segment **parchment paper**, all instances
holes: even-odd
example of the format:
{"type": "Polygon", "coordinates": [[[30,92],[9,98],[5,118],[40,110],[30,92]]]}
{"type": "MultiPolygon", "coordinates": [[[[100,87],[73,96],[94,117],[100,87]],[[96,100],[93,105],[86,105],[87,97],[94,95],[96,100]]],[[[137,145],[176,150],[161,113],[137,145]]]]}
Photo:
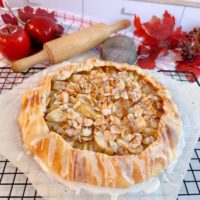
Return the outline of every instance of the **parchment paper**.
{"type": "MultiPolygon", "coordinates": [[[[25,152],[22,144],[19,130],[17,120],[20,109],[22,94],[29,88],[35,86],[38,81],[39,80],[48,73],[56,68],[66,65],[66,62],[61,64],[53,66],[25,80],[24,83],[18,86],[14,89],[0,96],[0,108],[1,112],[0,119],[0,153],[7,158],[25,174],[41,196],[48,200],[53,199],[59,200],[60,199],[77,199],[81,200],[92,199],[98,200],[109,199],[109,196],[105,194],[98,194],[89,192],[82,190],[78,196],[75,192],[68,189],[47,175],[40,167],[32,157],[25,152]]],[[[200,134],[200,89],[195,83],[191,84],[183,82],[179,82],[165,76],[162,73],[150,72],[155,76],[170,90],[181,113],[184,126],[184,131],[183,136],[185,143],[184,147],[178,158],[173,165],[166,170],[160,177],[160,186],[158,190],[150,194],[147,194],[143,192],[122,195],[118,198],[121,200],[129,199],[140,200],[154,199],[155,200],[175,200],[179,191],[180,186],[187,170],[191,155],[197,140],[200,134]]]]}

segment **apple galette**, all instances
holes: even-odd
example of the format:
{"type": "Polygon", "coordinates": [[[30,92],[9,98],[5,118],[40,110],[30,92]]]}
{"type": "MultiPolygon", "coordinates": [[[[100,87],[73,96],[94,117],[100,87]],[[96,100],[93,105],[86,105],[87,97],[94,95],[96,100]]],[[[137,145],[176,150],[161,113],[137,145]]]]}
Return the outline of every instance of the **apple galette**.
{"type": "Polygon", "coordinates": [[[24,94],[22,108],[19,118],[19,122],[25,147],[46,166],[47,169],[63,179],[101,186],[116,187],[128,187],[159,175],[161,171],[169,165],[176,157],[176,153],[180,135],[182,130],[182,126],[179,114],[170,94],[155,78],[145,73],[138,67],[125,64],[119,64],[107,61],[102,61],[94,59],[90,59],[85,62],[72,64],[56,71],[43,78],[38,87],[31,89],[24,94]]]}

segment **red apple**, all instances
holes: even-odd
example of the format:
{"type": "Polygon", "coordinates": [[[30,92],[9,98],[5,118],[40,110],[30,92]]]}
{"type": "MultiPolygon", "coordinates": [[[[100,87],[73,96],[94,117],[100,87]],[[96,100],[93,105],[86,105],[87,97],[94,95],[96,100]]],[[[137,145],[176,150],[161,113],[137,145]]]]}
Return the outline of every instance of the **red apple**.
{"type": "Polygon", "coordinates": [[[57,25],[55,21],[48,17],[42,16],[35,16],[31,18],[30,18],[25,25],[25,29],[28,34],[33,42],[34,43],[42,45],[44,43],[54,38],[57,31],[57,25]]]}
{"type": "Polygon", "coordinates": [[[7,25],[1,28],[0,29],[0,52],[8,59],[12,61],[15,60],[25,57],[29,54],[30,50],[31,44],[28,34],[26,33],[22,27],[15,25],[7,25]]]}

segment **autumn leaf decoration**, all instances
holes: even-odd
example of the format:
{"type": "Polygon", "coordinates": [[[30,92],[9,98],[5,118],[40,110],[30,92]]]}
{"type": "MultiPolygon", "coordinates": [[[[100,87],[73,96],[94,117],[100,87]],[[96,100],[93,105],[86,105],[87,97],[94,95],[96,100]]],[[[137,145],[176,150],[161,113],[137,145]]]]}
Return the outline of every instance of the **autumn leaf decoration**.
{"type": "Polygon", "coordinates": [[[156,66],[155,61],[158,57],[163,56],[168,54],[168,50],[170,49],[174,49],[176,46],[177,41],[181,38],[185,39],[185,35],[182,31],[181,27],[179,27],[175,29],[175,18],[172,16],[166,11],[163,15],[163,20],[162,20],[155,16],[153,16],[150,22],[142,23],[141,22],[139,17],[135,16],[134,21],[135,28],[134,35],[138,36],[143,38],[143,40],[139,46],[138,49],[138,53],[139,57],[138,61],[138,65],[143,68],[154,69],[156,66]]]}
{"type": "MultiPolygon", "coordinates": [[[[50,18],[56,22],[57,21],[56,18],[55,13],[54,11],[50,12],[49,12],[46,10],[41,8],[33,9],[33,8],[29,6],[25,6],[24,8],[21,8],[17,10],[17,16],[13,13],[12,9],[7,5],[8,10],[9,8],[9,13],[6,13],[1,15],[2,19],[5,24],[19,25],[20,22],[23,25],[31,18],[34,16],[44,16],[50,18]]],[[[56,36],[58,37],[63,33],[64,29],[62,25],[58,24],[57,23],[57,27],[56,36]]]]}
{"type": "Polygon", "coordinates": [[[55,13],[54,11],[50,12],[47,11],[43,9],[39,8],[38,7],[35,11],[32,7],[29,6],[27,6],[22,9],[18,9],[18,15],[20,19],[24,22],[25,22],[34,16],[45,16],[50,18],[54,20],[55,22],[56,20],[55,13]]]}
{"type": "Polygon", "coordinates": [[[176,56],[176,70],[179,70],[193,72],[197,77],[200,76],[200,28],[195,28],[187,33],[182,31],[181,25],[175,29],[175,17],[170,15],[166,10],[163,15],[163,19],[153,16],[151,20],[145,23],[141,23],[140,17],[135,16],[134,21],[135,28],[134,35],[143,39],[138,48],[138,61],[137,63],[140,67],[148,69],[154,69],[156,66],[156,59],[160,57],[168,54],[168,50],[173,50],[176,56]]]}
{"type": "Polygon", "coordinates": [[[56,21],[55,12],[49,12],[43,9],[39,8],[38,7],[35,11],[32,7],[29,6],[27,6],[25,7],[17,10],[18,14],[17,18],[12,11],[11,8],[7,7],[9,8],[9,13],[2,14],[1,16],[4,23],[7,24],[18,25],[19,20],[25,23],[28,20],[34,16],[45,16],[50,18],[56,21]]]}

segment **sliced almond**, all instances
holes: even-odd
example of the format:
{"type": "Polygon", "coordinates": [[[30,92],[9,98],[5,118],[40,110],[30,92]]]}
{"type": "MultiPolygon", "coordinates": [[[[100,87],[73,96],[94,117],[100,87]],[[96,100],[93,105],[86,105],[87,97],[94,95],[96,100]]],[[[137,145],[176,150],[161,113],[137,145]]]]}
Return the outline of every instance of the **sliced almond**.
{"type": "Polygon", "coordinates": [[[150,126],[155,129],[159,128],[158,127],[159,121],[155,119],[151,119],[149,122],[150,126]]]}
{"type": "Polygon", "coordinates": [[[134,139],[138,141],[137,142],[141,144],[142,139],[142,135],[139,133],[134,133],[133,136],[134,134],[134,139]]]}
{"type": "Polygon", "coordinates": [[[76,110],[80,112],[85,116],[89,118],[95,119],[98,118],[99,115],[95,112],[91,106],[87,104],[80,104],[82,105],[78,106],[76,110]]]}
{"type": "Polygon", "coordinates": [[[131,90],[133,91],[129,91],[128,94],[129,99],[133,100],[131,101],[134,102],[138,102],[136,101],[140,100],[141,96],[142,98],[142,94],[141,90],[131,90]]]}
{"type": "Polygon", "coordinates": [[[63,111],[65,111],[69,108],[68,104],[64,104],[58,107],[63,111]]]}
{"type": "Polygon", "coordinates": [[[138,146],[136,148],[132,148],[130,149],[130,153],[134,154],[138,154],[142,152],[144,148],[143,147],[142,145],[138,146]]]}
{"type": "Polygon", "coordinates": [[[65,130],[65,132],[68,137],[72,137],[79,134],[80,132],[81,131],[76,129],[70,128],[69,128],[65,130]]]}
{"type": "Polygon", "coordinates": [[[71,108],[70,107],[67,111],[67,118],[75,120],[79,118],[80,116],[80,114],[73,109],[71,108]]]}
{"type": "Polygon", "coordinates": [[[120,95],[119,90],[116,94],[115,92],[114,99],[118,100],[116,99],[120,99],[121,96],[120,95]]]}
{"type": "Polygon", "coordinates": [[[101,108],[102,110],[107,109],[108,105],[108,99],[106,98],[101,104],[101,108]]]}
{"type": "Polygon", "coordinates": [[[123,91],[121,94],[121,97],[126,100],[128,100],[129,96],[128,98],[128,95],[127,91],[123,91]]]}
{"type": "Polygon", "coordinates": [[[123,80],[121,79],[120,78],[119,82],[118,82],[116,87],[118,88],[119,92],[122,92],[125,88],[125,84],[123,80]]]}
{"type": "Polygon", "coordinates": [[[105,108],[102,110],[102,114],[106,116],[111,114],[112,112],[110,108],[105,108]]]}
{"type": "Polygon", "coordinates": [[[83,137],[79,137],[79,141],[80,143],[85,142],[89,142],[93,140],[93,136],[89,135],[91,136],[83,137]]]}
{"type": "Polygon", "coordinates": [[[83,117],[79,116],[76,120],[79,124],[83,125],[84,121],[83,117]]]}
{"type": "Polygon", "coordinates": [[[142,140],[142,144],[143,143],[147,145],[149,145],[155,141],[155,138],[153,136],[149,136],[145,138],[142,140]]]}
{"type": "Polygon", "coordinates": [[[106,153],[110,155],[111,155],[115,152],[110,148],[109,148],[108,144],[104,139],[103,141],[103,137],[101,137],[98,135],[94,135],[94,139],[99,148],[106,153]]]}
{"type": "Polygon", "coordinates": [[[142,118],[136,118],[135,121],[135,128],[134,126],[135,130],[133,131],[137,132],[141,132],[145,127],[146,129],[147,124],[145,120],[143,119],[145,118],[140,117],[142,118]]]}
{"type": "Polygon", "coordinates": [[[111,125],[110,130],[111,133],[114,134],[120,134],[121,132],[121,128],[120,130],[119,126],[115,125],[111,125]]]}
{"type": "Polygon", "coordinates": [[[88,118],[84,118],[83,121],[83,125],[87,127],[89,127],[93,124],[93,120],[88,118]]]}
{"type": "Polygon", "coordinates": [[[67,117],[66,113],[61,110],[62,109],[56,108],[58,109],[53,110],[49,113],[47,114],[46,119],[50,121],[58,122],[62,122],[66,120],[67,118],[67,117]]]}
{"type": "Polygon", "coordinates": [[[82,89],[81,91],[85,93],[85,94],[89,94],[91,91],[91,87],[93,86],[89,83],[82,83],[84,84],[80,84],[80,85],[82,89]]]}
{"type": "Polygon", "coordinates": [[[123,139],[128,142],[130,142],[134,137],[134,135],[132,134],[128,134],[124,136],[123,139]]]}
{"type": "Polygon", "coordinates": [[[80,74],[73,74],[71,78],[73,80],[71,81],[78,82],[84,77],[80,74]]]}
{"type": "Polygon", "coordinates": [[[49,108],[47,110],[47,114],[53,111],[54,110],[58,109],[60,106],[60,104],[51,104],[49,108]]]}
{"type": "Polygon", "coordinates": [[[119,92],[118,88],[113,88],[112,91],[112,95],[114,95],[119,92]]]}
{"type": "Polygon", "coordinates": [[[102,95],[105,96],[111,96],[112,94],[113,87],[109,85],[105,86],[104,85],[104,89],[102,95]]]}
{"type": "Polygon", "coordinates": [[[118,145],[128,150],[130,149],[128,142],[125,141],[121,139],[117,139],[117,141],[118,145]]]}
{"type": "Polygon", "coordinates": [[[67,104],[69,101],[69,94],[65,91],[64,90],[61,94],[61,98],[63,103],[67,104]]]}
{"type": "Polygon", "coordinates": [[[69,102],[75,104],[78,100],[73,96],[69,96],[69,102]]]}
{"type": "Polygon", "coordinates": [[[85,137],[87,137],[91,135],[92,133],[91,129],[86,128],[85,127],[82,131],[81,135],[85,137]]]}
{"type": "Polygon", "coordinates": [[[148,128],[144,128],[146,129],[143,129],[141,133],[146,136],[154,136],[152,137],[157,138],[157,133],[158,135],[157,129],[148,128]]]}
{"type": "Polygon", "coordinates": [[[117,117],[113,115],[110,116],[111,126],[113,124],[120,125],[121,124],[121,120],[117,117]]]}
{"type": "Polygon", "coordinates": [[[82,125],[77,122],[78,121],[72,120],[72,127],[76,129],[79,129],[79,131],[82,127],[82,125]]]}
{"type": "Polygon", "coordinates": [[[67,84],[65,88],[63,89],[66,91],[71,94],[74,94],[76,92],[80,92],[81,90],[79,84],[71,82],[67,82],[67,84]]]}
{"type": "Polygon", "coordinates": [[[119,147],[117,143],[111,140],[110,139],[109,144],[110,148],[116,153],[117,153],[119,147]]]}
{"type": "Polygon", "coordinates": [[[106,141],[112,140],[115,139],[114,134],[112,134],[109,130],[105,130],[104,133],[104,137],[106,141]]]}
{"type": "Polygon", "coordinates": [[[65,130],[61,127],[60,126],[58,123],[54,123],[53,121],[52,126],[52,128],[55,132],[63,134],[65,133],[65,130]]]}
{"type": "Polygon", "coordinates": [[[130,153],[137,154],[141,152],[142,152],[143,148],[141,145],[136,147],[137,148],[131,148],[130,144],[120,139],[118,139],[117,142],[118,144],[129,151],[130,153]]]}
{"type": "Polygon", "coordinates": [[[127,115],[128,120],[134,120],[135,117],[134,114],[130,113],[127,115]]]}
{"type": "Polygon", "coordinates": [[[107,97],[100,95],[98,97],[98,102],[103,102],[107,100],[107,97]]]}
{"type": "Polygon", "coordinates": [[[61,94],[55,93],[54,94],[54,98],[58,101],[56,102],[61,102],[62,100],[61,94]]]}
{"type": "Polygon", "coordinates": [[[54,81],[53,84],[53,89],[58,90],[65,90],[66,86],[67,88],[68,83],[63,81],[54,81]]]}
{"type": "Polygon", "coordinates": [[[104,116],[100,116],[102,117],[96,119],[94,123],[95,126],[97,126],[101,125],[106,124],[106,120],[104,116]]]}
{"type": "Polygon", "coordinates": [[[77,110],[76,109],[82,104],[80,103],[82,102],[78,101],[73,105],[73,109],[77,110]]]}

